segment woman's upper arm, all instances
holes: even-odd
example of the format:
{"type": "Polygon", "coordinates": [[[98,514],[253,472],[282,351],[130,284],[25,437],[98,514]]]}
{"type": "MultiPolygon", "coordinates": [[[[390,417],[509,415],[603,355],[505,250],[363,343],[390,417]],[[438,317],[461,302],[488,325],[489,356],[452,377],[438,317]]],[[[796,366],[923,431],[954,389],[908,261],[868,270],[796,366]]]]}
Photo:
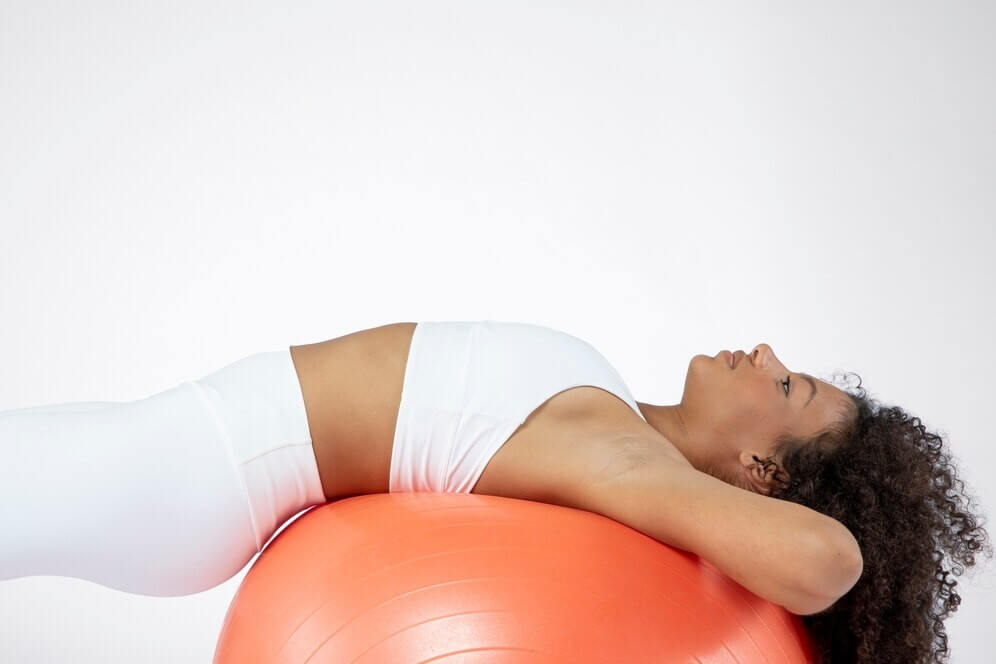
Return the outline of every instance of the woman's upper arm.
{"type": "Polygon", "coordinates": [[[760,495],[732,486],[667,455],[649,455],[639,463],[626,463],[620,470],[575,486],[562,504],[610,517],[662,542],[701,556],[745,588],[798,614],[816,613],[830,606],[855,584],[861,572],[860,554],[852,536],[838,522],[801,505],[760,495]]]}

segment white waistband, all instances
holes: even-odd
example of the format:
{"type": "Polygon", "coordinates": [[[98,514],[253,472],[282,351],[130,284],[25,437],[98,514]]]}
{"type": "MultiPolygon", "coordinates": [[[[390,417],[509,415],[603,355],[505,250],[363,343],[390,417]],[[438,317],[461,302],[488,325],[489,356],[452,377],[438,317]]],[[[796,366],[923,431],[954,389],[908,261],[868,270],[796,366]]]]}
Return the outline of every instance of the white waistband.
{"type": "Polygon", "coordinates": [[[259,551],[281,524],[306,507],[326,502],[313,449],[301,387],[288,349],[280,351],[258,353],[239,360],[190,383],[209,407],[230,450],[233,464],[239,471],[246,490],[259,551]]]}

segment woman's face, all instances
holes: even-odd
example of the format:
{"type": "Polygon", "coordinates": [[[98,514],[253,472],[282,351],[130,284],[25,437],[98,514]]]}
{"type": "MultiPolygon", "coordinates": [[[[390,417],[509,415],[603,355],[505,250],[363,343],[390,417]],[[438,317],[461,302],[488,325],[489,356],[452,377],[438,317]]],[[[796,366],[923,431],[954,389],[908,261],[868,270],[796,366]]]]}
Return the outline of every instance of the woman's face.
{"type": "Polygon", "coordinates": [[[688,453],[696,458],[688,459],[698,468],[737,484],[736,477],[746,474],[752,483],[763,478],[762,470],[753,460],[754,454],[762,459],[772,456],[775,438],[787,434],[802,437],[814,436],[836,422],[843,414],[848,403],[847,394],[832,385],[804,373],[795,372],[783,365],[768,345],[761,343],[749,353],[722,351],[715,356],[697,355],[690,361],[679,411],[690,441],[695,441],[688,453]]]}

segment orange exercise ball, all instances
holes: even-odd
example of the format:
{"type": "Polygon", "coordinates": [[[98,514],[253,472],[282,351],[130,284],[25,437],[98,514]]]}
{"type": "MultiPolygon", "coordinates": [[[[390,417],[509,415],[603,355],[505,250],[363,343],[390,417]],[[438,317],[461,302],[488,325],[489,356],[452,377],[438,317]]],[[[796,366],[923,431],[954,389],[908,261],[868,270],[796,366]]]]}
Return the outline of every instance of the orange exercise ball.
{"type": "Polygon", "coordinates": [[[225,617],[214,658],[215,664],[496,664],[775,663],[813,663],[812,647],[798,617],[744,589],[699,557],[661,543],[632,528],[595,513],[537,502],[482,495],[446,493],[386,493],[353,497],[316,507],[298,518],[272,539],[244,578],[225,617]]]}

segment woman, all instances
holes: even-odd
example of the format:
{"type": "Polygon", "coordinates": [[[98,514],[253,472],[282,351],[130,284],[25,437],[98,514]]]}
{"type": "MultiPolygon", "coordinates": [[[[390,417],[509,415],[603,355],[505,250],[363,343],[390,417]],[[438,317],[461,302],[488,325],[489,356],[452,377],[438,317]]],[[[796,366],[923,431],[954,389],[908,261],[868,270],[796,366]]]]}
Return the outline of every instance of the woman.
{"type": "Polygon", "coordinates": [[[941,439],[899,408],[882,408],[865,396],[786,369],[765,343],[751,351],[692,357],[678,406],[636,403],[620,376],[597,350],[577,337],[534,324],[481,321],[398,323],[365,330],[323,342],[249,356],[202,378],[138,401],[65,404],[0,412],[0,439],[5,461],[0,473],[0,579],[42,574],[73,576],[130,592],[177,596],[208,590],[241,570],[285,521],[309,506],[353,495],[402,491],[468,492],[550,502],[601,512],[708,558],[757,593],[778,600],[761,579],[774,577],[774,568],[809,565],[809,558],[772,544],[770,561],[694,542],[721,542],[716,525],[684,521],[675,507],[684,496],[705,503],[703,492],[732,498],[721,506],[730,528],[769,527],[773,543],[784,524],[832,523],[859,549],[860,565],[823,610],[800,611],[825,662],[922,662],[947,651],[942,621],[959,606],[954,580],[986,545],[986,534],[971,511],[941,439]],[[652,496],[662,509],[639,509],[652,496]]]}

